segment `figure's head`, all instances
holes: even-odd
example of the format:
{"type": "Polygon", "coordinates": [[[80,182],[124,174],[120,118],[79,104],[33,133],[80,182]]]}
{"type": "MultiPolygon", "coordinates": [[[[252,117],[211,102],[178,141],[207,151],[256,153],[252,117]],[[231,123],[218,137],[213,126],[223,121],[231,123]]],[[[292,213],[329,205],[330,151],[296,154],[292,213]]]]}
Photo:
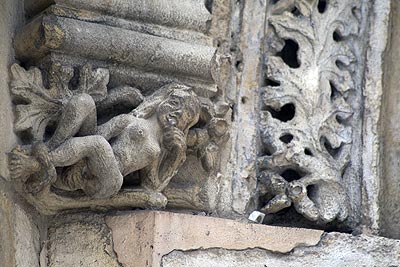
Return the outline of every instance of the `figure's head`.
{"type": "Polygon", "coordinates": [[[163,127],[176,127],[182,131],[187,132],[189,128],[196,124],[199,118],[200,112],[200,103],[198,98],[196,94],[188,87],[183,85],[177,84],[170,84],[168,90],[168,95],[166,99],[159,104],[157,111],[159,121],[163,127]]]}

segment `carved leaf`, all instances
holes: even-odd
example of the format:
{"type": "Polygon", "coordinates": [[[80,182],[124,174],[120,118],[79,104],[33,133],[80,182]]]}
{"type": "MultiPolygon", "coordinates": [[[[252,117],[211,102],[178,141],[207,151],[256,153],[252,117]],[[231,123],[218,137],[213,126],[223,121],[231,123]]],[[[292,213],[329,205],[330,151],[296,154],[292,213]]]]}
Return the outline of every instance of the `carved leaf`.
{"type": "Polygon", "coordinates": [[[11,92],[14,99],[18,102],[22,102],[25,104],[17,104],[15,112],[16,116],[15,123],[15,129],[17,132],[30,130],[35,140],[42,140],[47,125],[51,120],[55,120],[59,116],[61,104],[58,94],[55,90],[46,90],[43,85],[42,74],[38,68],[32,68],[27,71],[15,63],[11,68],[12,77],[11,88],[11,92]]]}
{"type": "Polygon", "coordinates": [[[79,85],[78,92],[90,94],[94,98],[96,102],[102,100],[106,97],[107,93],[107,85],[109,82],[109,71],[103,68],[93,69],[91,65],[87,64],[82,67],[81,69],[79,85]]]}
{"type": "Polygon", "coordinates": [[[315,215],[315,210],[307,210],[309,200],[293,201],[297,211],[312,220],[331,221],[337,218],[342,220],[347,211],[329,207],[346,207],[345,197],[334,198],[336,190],[342,190],[341,184],[342,174],[349,162],[352,139],[352,126],[348,123],[353,111],[347,100],[349,94],[355,87],[352,75],[352,68],[356,59],[347,37],[358,34],[358,22],[352,11],[356,6],[356,1],[324,1],[324,6],[318,6],[318,1],[283,1],[290,4],[282,5],[279,14],[275,10],[269,19],[269,34],[266,68],[266,75],[269,82],[262,90],[262,97],[265,107],[261,120],[263,143],[270,154],[261,158],[261,167],[271,175],[280,175],[289,169],[296,172],[297,176],[287,178],[300,181],[305,187],[311,185],[323,187],[328,184],[332,191],[329,201],[321,201],[322,195],[327,190],[319,189],[313,199],[319,213],[315,215]],[[299,14],[291,12],[294,5],[298,10],[299,14]]]}
{"type": "Polygon", "coordinates": [[[73,76],[74,72],[72,67],[68,67],[64,66],[59,63],[55,63],[51,65],[49,79],[49,83],[51,90],[55,91],[60,99],[68,99],[72,96],[73,92],[69,89],[69,83],[73,76]]]}

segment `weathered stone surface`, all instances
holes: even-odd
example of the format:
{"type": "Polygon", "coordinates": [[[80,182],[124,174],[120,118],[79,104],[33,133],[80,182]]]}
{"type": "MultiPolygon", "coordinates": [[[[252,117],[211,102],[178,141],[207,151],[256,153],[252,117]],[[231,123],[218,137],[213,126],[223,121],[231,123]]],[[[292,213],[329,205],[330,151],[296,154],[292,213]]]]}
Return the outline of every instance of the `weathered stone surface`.
{"type": "Polygon", "coordinates": [[[56,0],[57,3],[85,10],[97,11],[126,19],[142,21],[148,23],[163,25],[173,27],[205,32],[209,29],[207,24],[211,18],[211,15],[202,1],[190,0],[171,0],[167,1],[159,0],[137,0],[133,1],[129,0],[93,0],[89,1],[71,0],[56,0]]]}
{"type": "Polygon", "coordinates": [[[3,181],[0,181],[0,261],[4,267],[39,267],[40,235],[38,224],[38,221],[34,221],[32,214],[29,214],[29,210],[15,197],[12,191],[12,188],[3,181]]]}
{"type": "Polygon", "coordinates": [[[222,176],[218,173],[220,165],[220,148],[229,138],[229,126],[225,118],[230,106],[218,95],[216,84],[220,82],[219,75],[212,75],[219,70],[220,58],[208,32],[211,17],[209,4],[195,1],[131,1],[71,1],[54,3],[17,33],[15,44],[17,56],[26,66],[37,65],[27,70],[14,64],[11,70],[13,77],[11,88],[16,109],[15,130],[24,138],[25,147],[18,147],[10,153],[10,167],[13,179],[19,182],[18,191],[28,193],[25,197],[43,213],[51,214],[63,209],[129,207],[158,208],[165,207],[167,201],[163,193],[171,200],[170,207],[197,209],[211,211],[215,210],[219,184],[213,183],[222,176]],[[205,38],[181,38],[184,30],[189,35],[205,38]],[[130,188],[117,196],[124,182],[130,188]],[[173,186],[167,188],[172,177],[175,177],[173,186]],[[114,196],[109,203],[104,200],[114,196]],[[182,81],[187,82],[190,86],[183,85],[182,81]]]}
{"type": "Polygon", "coordinates": [[[281,1],[270,6],[267,25],[266,40],[265,86],[261,89],[262,109],[260,125],[263,155],[260,159],[260,180],[264,204],[262,211],[269,213],[274,213],[293,205],[297,212],[309,220],[322,224],[336,221],[342,222],[347,219],[349,225],[355,225],[359,219],[360,194],[358,177],[362,174],[358,171],[361,161],[360,152],[361,144],[361,101],[363,54],[366,48],[358,42],[357,36],[364,36],[366,7],[359,1],[335,1],[281,1]]]}
{"type": "Polygon", "coordinates": [[[0,176],[7,180],[8,175],[7,158],[4,153],[10,151],[10,148],[16,144],[16,137],[13,131],[13,120],[11,98],[9,94],[9,83],[11,79],[9,72],[9,67],[13,60],[14,54],[12,48],[12,38],[14,34],[14,29],[19,23],[17,16],[21,16],[19,4],[13,3],[6,0],[1,0],[0,4],[3,7],[0,11],[0,33],[2,37],[0,40],[0,76],[2,77],[0,80],[0,89],[1,94],[0,101],[0,122],[1,120],[0,135],[1,139],[0,144],[0,176]]]}
{"type": "Polygon", "coordinates": [[[113,250],[112,240],[110,231],[105,225],[103,216],[92,214],[81,214],[79,215],[64,217],[58,217],[53,225],[49,229],[49,238],[47,242],[47,256],[48,262],[46,266],[51,267],[73,267],[77,266],[94,267],[119,267],[121,266],[117,259],[113,250]]]}
{"type": "Polygon", "coordinates": [[[255,208],[257,200],[255,198],[257,182],[256,172],[257,146],[258,139],[256,122],[258,118],[258,111],[257,107],[259,100],[259,96],[258,89],[261,84],[260,76],[261,62],[261,45],[260,41],[263,35],[263,27],[259,26],[264,24],[265,20],[266,1],[238,1],[231,6],[232,24],[230,46],[234,53],[231,54],[233,68],[229,83],[226,84],[226,94],[234,108],[232,116],[232,141],[229,155],[225,159],[227,163],[224,173],[224,180],[222,187],[220,201],[220,212],[230,214],[246,214],[251,212],[255,208]]]}
{"type": "Polygon", "coordinates": [[[161,1],[155,1],[143,3],[127,1],[112,2],[106,1],[62,1],[49,7],[40,15],[19,31],[15,41],[18,58],[35,65],[43,64],[45,54],[53,59],[55,55],[61,54],[57,61],[65,63],[72,57],[72,66],[85,65],[90,58],[90,63],[104,67],[116,69],[112,72],[112,82],[122,78],[126,81],[131,81],[131,85],[139,86],[147,90],[154,91],[154,84],[159,87],[171,82],[184,82],[206,91],[206,93],[215,94],[216,88],[211,72],[217,63],[214,58],[215,50],[212,37],[197,24],[208,25],[212,15],[207,11],[204,3],[189,0],[179,4],[161,1]],[[188,11],[182,14],[176,13],[181,9],[188,11]],[[27,39],[36,40],[31,42],[26,42],[27,39]],[[84,64],[79,64],[79,60],[83,60],[84,64]]]}
{"type": "Polygon", "coordinates": [[[289,267],[318,266],[341,267],[366,266],[385,267],[391,266],[394,267],[400,265],[400,241],[387,239],[381,237],[353,236],[345,234],[335,233],[329,233],[324,235],[321,241],[317,246],[306,248],[302,247],[296,248],[291,252],[286,254],[277,254],[261,250],[230,251],[221,249],[202,250],[185,252],[179,251],[175,251],[168,255],[163,257],[162,264],[163,267],[207,267],[240,267],[244,266],[249,267],[266,267],[264,266],[289,267]]]}
{"type": "Polygon", "coordinates": [[[24,18],[22,1],[16,1],[0,0],[0,89],[0,177],[0,266],[9,267],[39,267],[39,262],[38,257],[40,246],[38,222],[32,218],[36,215],[31,209],[26,207],[14,192],[10,182],[7,164],[7,158],[6,154],[12,146],[16,145],[17,139],[13,133],[12,114],[12,107],[9,92],[9,83],[11,78],[9,74],[9,67],[14,61],[14,53],[12,47],[13,38],[15,29],[19,27],[24,18]]]}
{"type": "Polygon", "coordinates": [[[302,229],[274,227],[255,224],[240,223],[230,220],[192,215],[161,212],[144,211],[106,217],[106,222],[112,232],[114,248],[120,262],[126,267],[142,267],[149,266],[153,267],[160,266],[160,261],[163,256],[175,250],[191,250],[213,248],[217,247],[234,250],[241,250],[251,248],[261,248],[271,251],[282,253],[286,253],[298,246],[312,246],[318,243],[323,231],[302,229]]]}
{"type": "MultiPolygon", "coordinates": [[[[14,66],[12,73],[17,77],[11,84],[16,110],[15,131],[23,132],[21,141],[49,141],[59,122],[66,130],[87,124],[76,123],[76,117],[95,114],[92,103],[97,101],[98,117],[91,125],[102,124],[111,118],[157,98],[158,88],[175,83],[191,87],[201,105],[198,121],[189,120],[193,127],[161,136],[157,123],[140,116],[150,126],[144,134],[141,127],[124,132],[130,142],[122,142],[122,147],[133,144],[126,155],[135,155],[137,166],[147,165],[148,150],[139,148],[152,136],[160,160],[146,175],[136,172],[126,176],[124,188],[111,198],[96,199],[79,191],[86,188],[73,183],[87,175],[86,154],[67,180],[54,179],[66,170],[53,168],[42,145],[13,150],[26,165],[11,164],[14,178],[30,168],[39,178],[27,191],[16,185],[17,189],[42,212],[55,213],[65,210],[87,208],[98,210],[165,207],[172,208],[208,211],[214,216],[241,216],[255,209],[260,199],[266,213],[264,222],[352,230],[399,237],[398,136],[397,132],[398,92],[397,14],[400,7],[395,1],[341,0],[263,0],[259,1],[213,0],[0,0],[0,68],[0,118],[2,122],[0,150],[0,266],[38,267],[40,245],[39,234],[44,226],[11,189],[4,155],[17,142],[12,132],[8,68],[14,62],[12,34],[23,15],[17,12],[24,7],[29,23],[15,39],[20,65],[27,69],[33,65],[41,69],[26,70],[14,66]],[[382,61],[388,36],[388,21],[391,1],[393,5],[390,30],[393,34],[382,70],[382,61]],[[257,193],[257,157],[261,155],[261,173],[257,193]],[[227,140],[228,122],[232,121],[231,138],[227,140]],[[317,226],[297,214],[295,209],[307,218],[321,224],[317,226]],[[47,186],[39,193],[34,189],[48,182],[47,186]],[[64,89],[62,97],[56,93],[58,87],[64,89]],[[366,32],[370,26],[370,38],[368,45],[366,32]],[[264,115],[259,116],[260,99],[264,115]],[[257,126],[262,125],[260,141],[257,126]],[[40,90],[25,90],[32,85],[40,90]],[[292,203],[296,208],[284,209],[292,203]]],[[[46,237],[42,232],[43,247],[40,256],[40,266],[194,266],[254,266],[400,266],[399,241],[375,237],[328,233],[320,240],[322,231],[270,227],[205,217],[155,212],[110,215],[107,220],[113,231],[108,228],[102,214],[77,214],[58,217],[46,237]]],[[[91,172],[113,173],[102,177],[102,183],[93,183],[112,190],[99,190],[97,197],[111,196],[120,189],[121,177],[104,147],[117,141],[112,137],[106,142],[79,142],[93,152],[91,172]]],[[[58,135],[49,146],[61,150],[60,158],[65,160],[77,146],[60,147],[68,139],[95,136],[87,133],[58,135]]],[[[174,120],[185,108],[167,109],[165,119],[175,126],[187,120],[174,120]]],[[[133,112],[135,116],[150,107],[145,105],[133,112]]],[[[196,107],[196,101],[188,101],[187,107],[196,107]]],[[[163,106],[155,100],[153,108],[163,106]]],[[[258,222],[263,217],[256,213],[258,222]]]]}
{"type": "MultiPolygon", "coordinates": [[[[389,28],[390,8],[392,1],[388,0],[384,0],[375,2],[371,10],[370,17],[369,43],[367,51],[365,77],[363,127],[363,153],[362,158],[363,164],[362,187],[362,223],[368,231],[378,233],[381,222],[381,208],[385,203],[380,197],[380,192],[385,186],[384,172],[382,169],[384,162],[384,157],[382,154],[384,136],[386,130],[382,129],[385,118],[388,114],[384,113],[382,105],[384,105],[382,97],[384,91],[384,87],[387,79],[384,79],[384,72],[391,73],[389,64],[385,64],[389,69],[384,68],[385,55],[389,54],[388,37],[390,34],[389,28]]],[[[387,121],[393,123],[388,116],[387,121]]],[[[392,98],[389,94],[387,98],[392,98]]]]}
{"type": "MultiPolygon", "coordinates": [[[[223,118],[229,107],[216,106],[208,99],[200,99],[189,87],[179,84],[167,84],[149,96],[144,97],[138,89],[127,86],[108,89],[109,73],[107,69],[93,69],[91,65],[80,67],[78,85],[71,90],[69,84],[73,75],[73,69],[58,64],[53,67],[54,78],[49,81],[50,89],[45,88],[41,71],[37,67],[26,70],[15,63],[11,68],[12,77],[11,92],[16,102],[15,117],[15,131],[29,133],[31,137],[30,144],[25,148],[17,147],[9,154],[9,164],[11,176],[20,192],[27,193],[26,198],[42,212],[48,214],[64,209],[99,206],[108,207],[148,207],[163,208],[167,203],[167,199],[162,193],[185,162],[187,153],[196,154],[204,171],[204,176],[215,175],[219,167],[219,148],[228,138],[228,124],[223,118]],[[141,186],[116,195],[121,189],[125,178],[135,172],[141,186]],[[111,118],[113,110],[123,105],[132,110],[128,113],[117,113],[111,118]],[[47,138],[46,133],[53,122],[55,131],[47,138]],[[80,197],[78,190],[83,190],[87,197],[80,197]],[[105,122],[101,123],[101,114],[106,114],[105,122]],[[192,127],[201,122],[204,126],[200,128],[192,127]],[[51,186],[61,191],[60,195],[51,186]],[[68,191],[77,193],[68,196],[68,191]],[[104,200],[110,198],[110,203],[104,200]]],[[[192,195],[184,190],[169,189],[167,194],[176,207],[184,208],[178,204],[182,202],[197,202],[192,195]]],[[[208,210],[207,203],[204,208],[208,210]]]]}
{"type": "Polygon", "coordinates": [[[59,51],[67,54],[117,63],[138,67],[150,71],[162,71],[196,77],[207,80],[212,80],[211,71],[211,66],[215,51],[213,47],[191,44],[113,27],[60,17],[47,16],[42,18],[38,18],[24,29],[16,38],[16,52],[23,61],[41,58],[50,51],[59,51]],[[29,37],[33,42],[25,42],[29,37]],[[36,45],[42,43],[41,48],[36,45]]]}
{"type": "Polygon", "coordinates": [[[108,69],[110,73],[110,80],[109,87],[117,87],[122,84],[138,88],[141,88],[144,94],[150,94],[158,88],[171,83],[182,83],[192,87],[195,92],[200,96],[209,97],[216,95],[216,86],[214,81],[205,81],[190,77],[186,77],[172,74],[147,72],[135,67],[131,67],[119,64],[110,64],[110,63],[93,59],[88,59],[54,52],[40,60],[39,67],[42,69],[51,69],[52,65],[61,63],[66,66],[74,68],[79,68],[88,63],[96,67],[108,69]]]}
{"type": "Polygon", "coordinates": [[[40,242],[40,237],[39,230],[37,226],[32,220],[29,216],[27,212],[23,210],[14,204],[14,225],[13,232],[15,236],[15,251],[16,267],[39,266],[39,262],[40,242]]]}
{"type": "Polygon", "coordinates": [[[32,17],[36,15],[38,13],[42,11],[49,6],[54,3],[54,0],[23,0],[24,4],[25,16],[32,17]]]}
{"type": "MultiPolygon", "coordinates": [[[[398,88],[400,80],[399,74],[400,70],[398,48],[400,44],[400,19],[398,15],[400,11],[400,3],[397,1],[391,1],[391,9],[390,22],[386,21],[380,25],[389,31],[387,50],[384,60],[384,72],[383,81],[375,78],[370,73],[369,80],[377,84],[377,88],[382,90],[383,94],[381,113],[383,127],[381,128],[383,141],[382,146],[382,169],[380,181],[373,181],[375,186],[373,193],[377,196],[377,189],[380,189],[379,196],[380,212],[379,216],[381,228],[381,232],[386,236],[400,239],[400,181],[399,177],[400,165],[400,136],[399,132],[400,112],[399,104],[400,96],[398,88]]],[[[378,40],[386,40],[385,35],[374,37],[378,40]]],[[[373,110],[378,110],[379,106],[372,106],[373,110]]],[[[388,7],[380,12],[387,12],[388,7]]],[[[371,113],[371,119],[375,117],[371,113]]],[[[377,77],[382,79],[382,75],[377,77]]]]}
{"type": "MultiPolygon", "coordinates": [[[[0,261],[6,266],[15,266],[15,262],[16,260],[14,254],[14,250],[15,238],[13,234],[14,227],[13,226],[13,221],[14,217],[12,213],[12,204],[10,199],[10,195],[2,191],[5,189],[1,189],[0,192],[1,193],[0,198],[0,226],[1,224],[0,231],[0,261]]],[[[0,186],[3,182],[1,180],[0,186]]]]}

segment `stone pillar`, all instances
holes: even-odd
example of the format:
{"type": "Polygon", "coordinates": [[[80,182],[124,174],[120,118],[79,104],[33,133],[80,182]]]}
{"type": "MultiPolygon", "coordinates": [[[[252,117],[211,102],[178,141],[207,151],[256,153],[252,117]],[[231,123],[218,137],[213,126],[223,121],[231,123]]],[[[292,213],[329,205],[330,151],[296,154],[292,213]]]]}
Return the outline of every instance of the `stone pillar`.
{"type": "Polygon", "coordinates": [[[9,91],[9,85],[11,78],[9,74],[9,69],[14,60],[13,39],[15,30],[23,24],[24,17],[23,12],[23,7],[21,1],[13,1],[1,0],[0,3],[0,76],[0,119],[1,123],[0,132],[0,217],[0,265],[8,267],[39,267],[39,252],[41,247],[40,238],[40,231],[45,224],[41,223],[40,216],[15,193],[8,172],[8,164],[6,155],[17,143],[17,139],[13,131],[13,121],[12,106],[9,91]]]}
{"type": "Polygon", "coordinates": [[[400,111],[399,107],[400,95],[398,90],[399,78],[397,74],[400,70],[399,63],[399,54],[396,49],[400,43],[400,38],[397,36],[400,31],[400,21],[397,15],[400,11],[400,4],[396,1],[391,1],[391,12],[389,24],[389,30],[387,52],[384,60],[383,101],[381,114],[383,135],[382,140],[382,164],[383,169],[381,174],[379,198],[380,208],[380,231],[385,236],[396,238],[400,238],[400,181],[398,176],[400,159],[400,139],[398,122],[400,118],[400,111]]]}

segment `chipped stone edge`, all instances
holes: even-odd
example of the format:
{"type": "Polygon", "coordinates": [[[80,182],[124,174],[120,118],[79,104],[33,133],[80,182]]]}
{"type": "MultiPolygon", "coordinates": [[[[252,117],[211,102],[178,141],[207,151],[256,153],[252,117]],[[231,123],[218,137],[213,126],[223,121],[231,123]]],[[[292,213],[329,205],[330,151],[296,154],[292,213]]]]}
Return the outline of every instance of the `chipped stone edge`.
{"type": "Polygon", "coordinates": [[[245,252],[251,250],[258,250],[271,253],[274,254],[285,255],[292,254],[295,250],[304,248],[309,247],[320,247],[324,239],[327,235],[327,233],[322,231],[321,230],[321,235],[320,235],[318,240],[314,240],[316,242],[307,244],[308,243],[299,243],[295,245],[294,244],[291,250],[283,252],[284,251],[279,251],[268,249],[261,247],[250,247],[243,249],[226,249],[222,247],[212,247],[203,249],[203,248],[185,250],[181,250],[179,249],[173,250],[168,253],[161,256],[159,265],[156,265],[162,267],[165,265],[163,263],[165,258],[176,252],[187,253],[198,251],[205,252],[209,251],[222,249],[227,252],[245,252]]]}
{"type": "MultiPolygon", "coordinates": [[[[172,253],[176,251],[184,252],[199,251],[207,251],[215,249],[222,249],[228,251],[245,251],[249,250],[258,249],[263,251],[267,251],[271,253],[280,254],[290,254],[296,249],[300,248],[309,247],[319,246],[325,235],[326,237],[326,232],[320,230],[304,228],[297,228],[283,227],[267,225],[263,225],[264,227],[275,228],[285,228],[294,232],[303,230],[308,231],[312,230],[316,235],[312,241],[308,240],[303,240],[303,242],[300,240],[287,249],[275,249],[257,246],[252,247],[248,247],[241,249],[229,249],[219,246],[212,246],[204,248],[199,246],[194,248],[188,249],[172,249],[168,252],[164,254],[157,257],[160,260],[157,262],[153,262],[152,266],[162,266],[163,259],[172,253]]],[[[105,224],[111,235],[111,245],[116,257],[117,262],[122,266],[126,266],[118,259],[118,252],[114,246],[114,235],[108,219],[109,216],[113,217],[117,217],[122,215],[126,215],[130,216],[135,215],[123,212],[111,215],[105,217],[105,224]]],[[[158,220],[156,217],[163,213],[167,213],[169,212],[152,211],[155,213],[153,217],[154,221],[153,223],[158,220]]],[[[216,218],[214,219],[229,220],[229,219],[216,218]]],[[[147,211],[141,211],[140,213],[144,213],[147,211]]],[[[249,224],[256,225],[258,224],[250,223],[249,224]]],[[[247,223],[243,223],[244,225],[247,223]]]]}
{"type": "Polygon", "coordinates": [[[364,230],[375,232],[379,230],[379,203],[380,179],[382,172],[379,166],[381,165],[381,146],[380,141],[382,137],[380,126],[382,97],[383,91],[383,64],[388,36],[388,23],[390,11],[390,0],[383,0],[381,1],[375,1],[371,10],[370,33],[366,58],[366,68],[364,82],[365,87],[363,91],[364,97],[363,137],[363,151],[362,155],[363,169],[362,189],[363,193],[363,223],[368,228],[364,230]]]}

